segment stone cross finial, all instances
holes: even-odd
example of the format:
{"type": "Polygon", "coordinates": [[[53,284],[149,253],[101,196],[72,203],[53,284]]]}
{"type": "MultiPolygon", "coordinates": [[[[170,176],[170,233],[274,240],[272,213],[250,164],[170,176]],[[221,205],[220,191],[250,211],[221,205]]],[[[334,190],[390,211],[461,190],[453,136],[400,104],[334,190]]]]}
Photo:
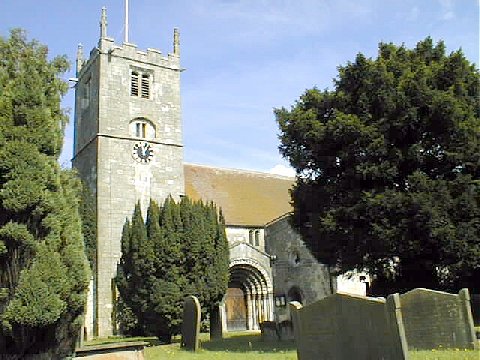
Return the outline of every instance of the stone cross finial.
{"type": "Polygon", "coordinates": [[[78,44],[76,59],[76,71],[77,77],[80,72],[84,62],[83,46],[82,44],[78,44]]]}
{"type": "Polygon", "coordinates": [[[100,24],[100,38],[106,38],[107,36],[107,22],[106,7],[102,7],[102,12],[100,24]]]}
{"type": "Polygon", "coordinates": [[[174,28],[174,52],[173,52],[175,56],[180,56],[180,47],[179,32],[178,28],[174,28]]]}

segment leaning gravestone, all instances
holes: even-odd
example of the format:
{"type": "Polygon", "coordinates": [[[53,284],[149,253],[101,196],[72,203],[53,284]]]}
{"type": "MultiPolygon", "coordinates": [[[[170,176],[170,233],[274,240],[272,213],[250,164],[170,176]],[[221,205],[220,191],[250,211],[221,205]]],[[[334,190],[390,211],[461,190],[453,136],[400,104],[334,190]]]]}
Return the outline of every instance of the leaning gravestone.
{"type": "Polygon", "coordinates": [[[186,349],[192,351],[197,351],[199,346],[200,320],[201,322],[201,309],[200,304],[198,300],[195,296],[188,296],[184,302],[183,314],[182,331],[182,335],[181,346],[186,349]]]}

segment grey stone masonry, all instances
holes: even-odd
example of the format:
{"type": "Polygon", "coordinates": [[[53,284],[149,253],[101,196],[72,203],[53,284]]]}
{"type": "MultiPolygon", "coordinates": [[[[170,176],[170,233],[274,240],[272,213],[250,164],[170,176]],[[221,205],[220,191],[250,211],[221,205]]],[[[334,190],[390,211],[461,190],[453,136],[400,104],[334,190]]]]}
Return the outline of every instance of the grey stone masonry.
{"type": "Polygon", "coordinates": [[[154,199],[160,203],[170,195],[177,199],[184,194],[183,152],[180,88],[180,74],[182,70],[180,65],[178,31],[175,30],[175,52],[166,56],[156,49],[138,50],[134,44],[126,43],[117,46],[112,38],[106,37],[106,15],[102,14],[101,37],[97,47],[90,52],[90,58],[85,62],[82,58],[84,53],[80,50],[77,61],[78,81],[76,87],[74,157],[73,165],[95,194],[97,210],[97,270],[95,276],[94,312],[95,334],[99,336],[111,335],[114,328],[111,317],[114,304],[115,289],[113,281],[121,254],[120,247],[122,228],[126,218],[131,217],[135,204],[140,201],[144,217],[150,200],[154,199]],[[135,146],[149,147],[148,158],[142,159],[137,154],[143,155],[135,146]]]}
{"type": "Polygon", "coordinates": [[[287,215],[266,225],[266,252],[274,257],[273,265],[274,293],[276,299],[280,297],[286,300],[284,304],[276,302],[276,321],[281,322],[290,319],[289,307],[286,306],[289,301],[300,301],[304,306],[325,297],[336,291],[336,278],[330,277],[328,267],[323,264],[317,262],[306,246],[301,237],[289,224],[287,215]],[[297,293],[301,299],[292,298],[292,293],[297,293]]]}

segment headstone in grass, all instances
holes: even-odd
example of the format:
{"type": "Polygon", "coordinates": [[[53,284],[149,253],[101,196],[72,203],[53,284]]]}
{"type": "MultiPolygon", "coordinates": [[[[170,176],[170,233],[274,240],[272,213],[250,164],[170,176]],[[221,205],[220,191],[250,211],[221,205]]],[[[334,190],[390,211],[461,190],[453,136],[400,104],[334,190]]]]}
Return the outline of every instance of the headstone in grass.
{"type": "Polygon", "coordinates": [[[272,321],[265,321],[260,324],[260,325],[262,340],[267,341],[272,341],[272,340],[276,341],[280,340],[280,338],[276,322],[272,321]]]}
{"type": "Polygon", "coordinates": [[[298,360],[334,359],[339,360],[370,360],[374,359],[397,360],[408,360],[407,347],[403,327],[399,318],[398,310],[398,294],[388,299],[389,300],[337,293],[304,307],[298,302],[290,302],[290,311],[292,315],[294,335],[297,348],[298,360]]]}
{"type": "Polygon", "coordinates": [[[284,320],[278,324],[278,329],[279,335],[281,340],[292,340],[294,339],[293,326],[292,322],[289,320],[284,320]]]}
{"type": "Polygon", "coordinates": [[[223,325],[222,312],[220,308],[221,307],[217,305],[212,308],[210,312],[210,339],[222,339],[223,337],[223,325]]]}
{"type": "Polygon", "coordinates": [[[408,292],[399,296],[400,302],[400,310],[404,324],[406,337],[409,349],[424,350],[434,349],[439,347],[446,348],[478,349],[474,326],[468,289],[463,289],[457,294],[452,294],[444,292],[419,288],[408,292]]]}
{"type": "Polygon", "coordinates": [[[182,330],[182,334],[181,347],[191,351],[197,351],[199,346],[199,339],[201,316],[201,309],[200,304],[198,300],[195,296],[189,296],[185,298],[183,312],[182,330]]]}

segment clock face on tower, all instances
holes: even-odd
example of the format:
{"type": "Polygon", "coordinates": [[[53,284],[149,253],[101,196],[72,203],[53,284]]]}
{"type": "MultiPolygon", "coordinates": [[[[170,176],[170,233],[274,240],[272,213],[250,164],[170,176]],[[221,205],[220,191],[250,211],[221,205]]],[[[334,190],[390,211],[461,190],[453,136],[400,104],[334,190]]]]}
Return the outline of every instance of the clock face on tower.
{"type": "Polygon", "coordinates": [[[138,142],[133,145],[132,155],[135,160],[140,163],[147,164],[153,157],[153,150],[151,146],[148,142],[138,142]]]}

